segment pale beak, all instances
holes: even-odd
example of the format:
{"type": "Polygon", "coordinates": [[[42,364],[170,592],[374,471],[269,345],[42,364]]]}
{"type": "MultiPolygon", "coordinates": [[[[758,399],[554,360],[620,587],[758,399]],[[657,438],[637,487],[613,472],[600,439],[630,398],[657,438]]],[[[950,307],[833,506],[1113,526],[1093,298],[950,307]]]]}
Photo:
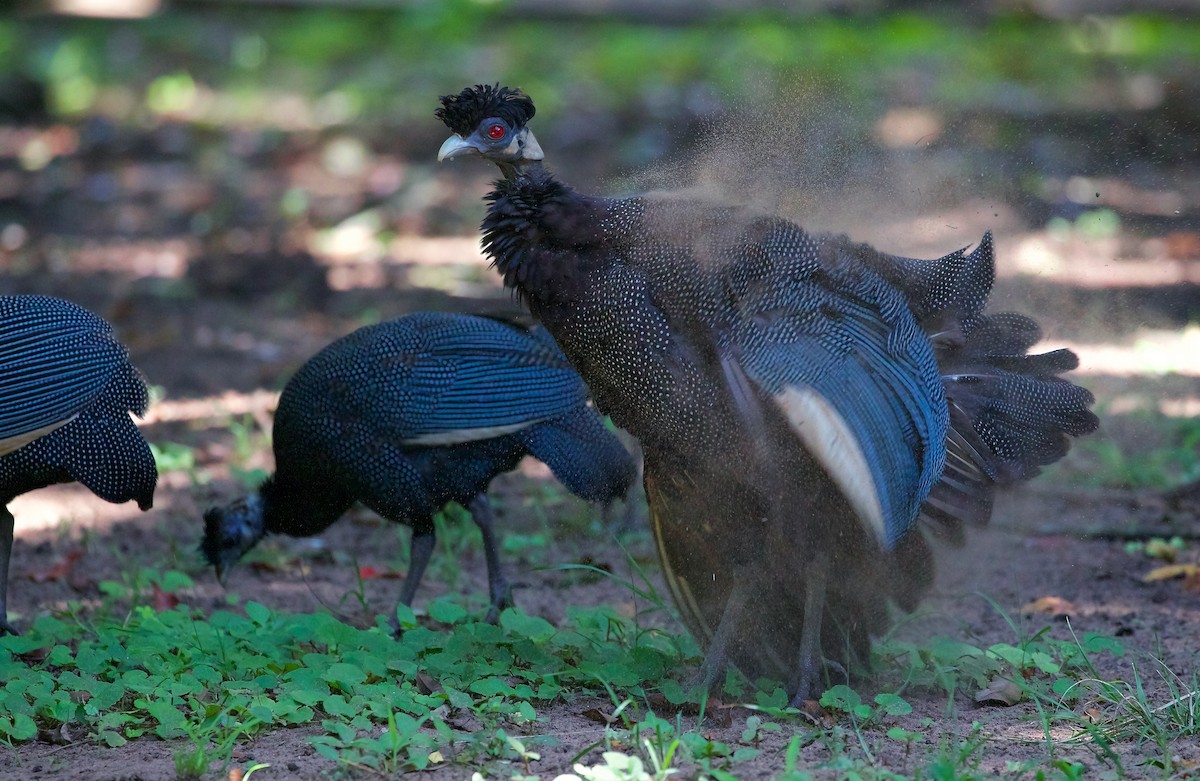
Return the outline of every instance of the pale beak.
{"type": "Polygon", "coordinates": [[[525,129],[522,135],[521,157],[525,160],[530,161],[540,161],[544,159],[544,153],[538,142],[531,131],[525,129]]]}
{"type": "Polygon", "coordinates": [[[479,149],[468,141],[457,135],[452,135],[443,143],[438,152],[437,159],[440,162],[447,159],[470,155],[481,155],[479,149]]]}

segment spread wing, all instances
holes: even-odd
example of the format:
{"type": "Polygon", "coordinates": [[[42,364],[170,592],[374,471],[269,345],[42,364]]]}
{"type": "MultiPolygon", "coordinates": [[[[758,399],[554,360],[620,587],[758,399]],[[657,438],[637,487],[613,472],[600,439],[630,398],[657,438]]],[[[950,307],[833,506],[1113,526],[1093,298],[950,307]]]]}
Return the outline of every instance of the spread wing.
{"type": "Polygon", "coordinates": [[[932,348],[911,315],[899,291],[854,260],[839,240],[813,237],[786,221],[769,219],[750,226],[740,260],[728,268],[726,285],[734,312],[722,352],[727,363],[739,368],[782,416],[806,449],[819,461],[882,548],[891,550],[915,522],[917,511],[943,470],[948,415],[932,348]]]}

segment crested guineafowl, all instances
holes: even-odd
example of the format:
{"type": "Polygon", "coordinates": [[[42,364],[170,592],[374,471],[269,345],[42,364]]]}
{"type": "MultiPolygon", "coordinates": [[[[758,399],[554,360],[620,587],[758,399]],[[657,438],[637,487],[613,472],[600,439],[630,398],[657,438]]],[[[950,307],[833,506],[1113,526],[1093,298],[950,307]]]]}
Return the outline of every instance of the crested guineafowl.
{"type": "Polygon", "coordinates": [[[551,333],[588,384],[598,408],[641,441],[651,521],[667,581],[687,624],[707,650],[700,678],[711,686],[732,663],[752,679],[766,675],[790,684],[795,704],[822,691],[823,656],[848,668],[887,625],[889,601],[911,610],[928,587],[933,563],[921,527],[957,537],[962,523],[987,520],[994,488],[1029,477],[1066,452],[1070,438],[1096,429],[1091,393],[1058,376],[1077,364],[1069,350],[1029,356],[1038,325],[1021,315],[983,313],[993,279],[992,239],[930,262],[893,257],[839,236],[809,234],[787,220],[732,207],[648,196],[614,199],[581,195],[554,178],[527,123],[535,115],[532,100],[517,89],[478,85],[442,98],[437,115],[452,131],[437,157],[482,156],[501,168],[482,226],[484,248],[498,271],[551,333]]]}
{"type": "Polygon", "coordinates": [[[146,382],[129,361],[127,352],[105,320],[70,302],[44,295],[0,296],[0,634],[15,631],[7,620],[7,583],[15,520],[6,506],[14,497],[52,484],[78,481],[105,501],[121,503],[134,499],[142,510],[150,509],[158,477],[152,453],[129,414],[143,415],[149,402],[146,382]]]}
{"type": "Polygon", "coordinates": [[[587,389],[549,335],[489,318],[441,313],[419,313],[359,329],[329,345],[304,364],[283,390],[274,418],[273,444],[277,470],[249,497],[206,513],[202,551],[220,576],[267,533],[307,536],[323,532],[358,501],[386,519],[412,526],[410,566],[400,593],[399,603],[410,606],[435,544],[433,516],[450,501],[466,506],[482,533],[488,573],[491,621],[511,602],[509,585],[502,575],[486,490],[493,477],[513,469],[527,453],[543,461],[569,490],[588,501],[609,503],[626,495],[637,474],[632,457],[588,402],[587,389]]]}

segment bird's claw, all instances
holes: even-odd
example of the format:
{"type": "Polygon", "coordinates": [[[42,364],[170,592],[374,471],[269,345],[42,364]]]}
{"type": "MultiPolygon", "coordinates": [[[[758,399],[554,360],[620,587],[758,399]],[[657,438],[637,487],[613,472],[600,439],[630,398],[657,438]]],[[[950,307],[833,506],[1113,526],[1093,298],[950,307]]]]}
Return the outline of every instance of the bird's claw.
{"type": "Polygon", "coordinates": [[[493,624],[498,623],[500,613],[507,608],[516,607],[512,595],[512,585],[504,581],[490,587],[491,605],[484,619],[486,623],[493,624]]]}
{"type": "Polygon", "coordinates": [[[831,672],[837,674],[847,686],[850,681],[850,674],[848,668],[838,661],[823,656],[820,661],[807,676],[802,674],[800,682],[795,693],[789,702],[789,707],[796,708],[805,711],[808,703],[817,701],[824,692],[826,684],[833,683],[825,680],[831,672]]]}

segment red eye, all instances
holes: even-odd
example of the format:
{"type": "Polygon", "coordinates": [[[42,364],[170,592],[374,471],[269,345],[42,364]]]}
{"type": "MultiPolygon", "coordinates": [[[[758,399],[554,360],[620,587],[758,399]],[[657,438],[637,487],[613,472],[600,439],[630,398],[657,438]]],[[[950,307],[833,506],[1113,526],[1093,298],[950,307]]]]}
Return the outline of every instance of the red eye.
{"type": "Polygon", "coordinates": [[[504,137],[506,133],[504,126],[497,124],[493,124],[488,128],[487,133],[492,140],[498,140],[504,137]]]}

